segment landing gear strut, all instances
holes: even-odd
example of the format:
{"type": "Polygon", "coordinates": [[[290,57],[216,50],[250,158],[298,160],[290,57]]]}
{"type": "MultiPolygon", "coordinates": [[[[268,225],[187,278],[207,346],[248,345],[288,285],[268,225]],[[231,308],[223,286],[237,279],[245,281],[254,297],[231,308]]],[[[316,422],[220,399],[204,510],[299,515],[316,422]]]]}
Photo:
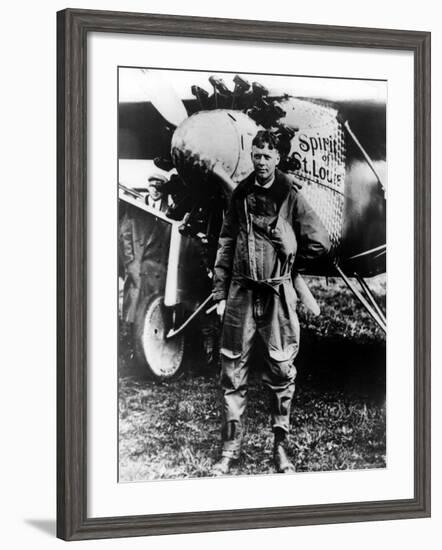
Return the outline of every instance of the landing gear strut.
{"type": "Polygon", "coordinates": [[[340,267],[336,263],[335,268],[350,290],[384,332],[386,332],[386,316],[377,302],[373,294],[369,288],[365,280],[361,276],[356,273],[354,274],[360,285],[362,290],[362,292],[354,285],[340,267]]]}

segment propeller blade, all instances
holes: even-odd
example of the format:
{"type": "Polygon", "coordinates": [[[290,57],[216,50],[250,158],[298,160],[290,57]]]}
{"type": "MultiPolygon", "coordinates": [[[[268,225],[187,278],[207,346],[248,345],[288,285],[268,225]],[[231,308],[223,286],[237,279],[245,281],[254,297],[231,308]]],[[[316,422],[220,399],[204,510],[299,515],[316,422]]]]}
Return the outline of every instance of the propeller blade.
{"type": "Polygon", "coordinates": [[[301,275],[297,274],[294,278],[293,283],[297,294],[301,302],[313,315],[318,316],[320,313],[320,308],[316,300],[301,275]]]}
{"type": "Polygon", "coordinates": [[[141,69],[141,76],[139,83],[147,100],[149,100],[167,122],[176,127],[189,116],[182,101],[178,96],[170,83],[163,79],[160,72],[146,69],[141,69]]]}

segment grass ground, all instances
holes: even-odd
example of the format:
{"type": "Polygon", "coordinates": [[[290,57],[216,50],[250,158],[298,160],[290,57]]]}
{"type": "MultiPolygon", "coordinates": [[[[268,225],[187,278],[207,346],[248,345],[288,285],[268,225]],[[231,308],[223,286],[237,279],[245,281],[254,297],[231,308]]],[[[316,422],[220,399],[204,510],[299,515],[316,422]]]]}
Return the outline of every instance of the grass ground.
{"type": "MultiPolygon", "coordinates": [[[[302,329],[301,348],[296,364],[298,369],[297,388],[292,410],[292,429],[289,440],[289,451],[298,472],[377,468],[385,467],[386,440],[385,391],[385,337],[340,281],[310,278],[308,284],[323,310],[321,316],[315,319],[301,309],[300,316],[302,329]]],[[[184,376],[177,380],[165,382],[150,381],[128,358],[127,336],[123,336],[120,359],[119,420],[119,463],[120,481],[164,479],[208,476],[213,463],[218,457],[220,441],[220,394],[217,369],[205,366],[198,345],[189,345],[184,376]]],[[[258,360],[255,360],[250,382],[246,424],[242,458],[233,473],[244,474],[273,473],[272,456],[272,434],[270,428],[269,399],[260,381],[258,360]]],[[[377,277],[371,285],[380,301],[385,303],[385,277],[377,277]]]]}

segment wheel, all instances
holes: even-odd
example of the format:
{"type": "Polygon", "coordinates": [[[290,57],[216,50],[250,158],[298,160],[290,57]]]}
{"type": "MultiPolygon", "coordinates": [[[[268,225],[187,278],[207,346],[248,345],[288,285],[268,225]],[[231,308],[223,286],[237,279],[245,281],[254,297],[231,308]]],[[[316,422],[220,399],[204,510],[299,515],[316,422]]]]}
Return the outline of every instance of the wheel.
{"type": "Polygon", "coordinates": [[[136,358],[141,365],[145,365],[152,376],[158,380],[170,379],[178,375],[183,364],[184,348],[184,334],[181,333],[170,339],[165,338],[171,326],[170,311],[164,305],[163,296],[156,294],[145,299],[139,306],[135,322],[134,346],[136,358]]]}

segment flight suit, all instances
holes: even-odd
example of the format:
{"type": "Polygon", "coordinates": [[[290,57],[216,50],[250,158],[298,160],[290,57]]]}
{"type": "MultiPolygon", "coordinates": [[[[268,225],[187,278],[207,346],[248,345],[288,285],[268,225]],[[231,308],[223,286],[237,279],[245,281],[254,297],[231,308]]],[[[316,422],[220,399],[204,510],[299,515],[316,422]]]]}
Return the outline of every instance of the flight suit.
{"type": "Polygon", "coordinates": [[[274,181],[268,189],[257,186],[254,172],[235,189],[221,230],[214,272],[214,297],[217,301],[226,299],[221,346],[221,383],[223,391],[223,455],[238,458],[243,430],[243,417],[246,405],[250,355],[256,339],[260,339],[264,352],[263,382],[271,391],[272,428],[288,432],[291,403],[295,389],[296,369],[294,363],[299,347],[299,324],[296,309],[297,296],[292,283],[292,273],[327,253],[331,245],[326,230],[301,193],[286,175],[277,170],[274,181]]]}

